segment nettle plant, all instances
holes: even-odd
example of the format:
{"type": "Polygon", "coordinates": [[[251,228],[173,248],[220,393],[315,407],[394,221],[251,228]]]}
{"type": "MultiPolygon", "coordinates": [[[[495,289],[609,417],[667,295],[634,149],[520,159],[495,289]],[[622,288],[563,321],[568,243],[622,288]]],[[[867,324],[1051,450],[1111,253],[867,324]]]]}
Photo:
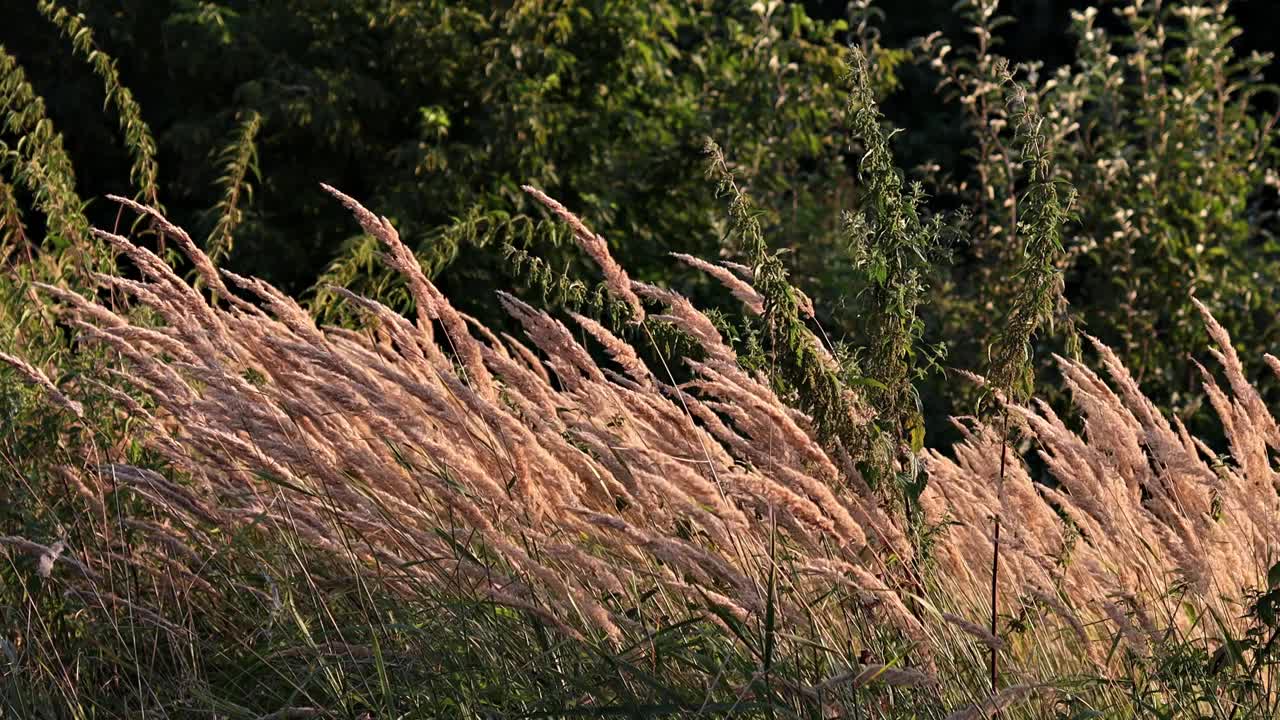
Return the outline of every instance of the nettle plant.
{"type": "MultiPolygon", "coordinates": [[[[1027,103],[1038,108],[1045,149],[1055,157],[1052,183],[1072,185],[1078,193],[1063,239],[1065,253],[1057,265],[1064,274],[1066,306],[1059,313],[1122,351],[1125,360],[1153,396],[1177,403],[1194,378],[1194,368],[1177,348],[1196,347],[1205,341],[1190,300],[1194,296],[1213,307],[1244,347],[1265,347],[1276,337],[1276,210],[1275,93],[1261,75],[1271,56],[1238,57],[1230,44],[1241,33],[1228,13],[1229,2],[1135,0],[1108,4],[1111,14],[1094,8],[1072,13],[1071,31],[1078,42],[1075,61],[1048,74],[1040,62],[1016,67],[1020,82],[1028,86],[1027,103]]],[[[966,232],[972,239],[965,269],[971,280],[958,286],[981,289],[1002,277],[1023,249],[1028,224],[1036,221],[1017,198],[1025,180],[1017,150],[1019,125],[1005,102],[1009,62],[998,55],[997,30],[1011,19],[998,15],[997,0],[965,0],[961,8],[972,23],[973,41],[956,45],[935,34],[922,43],[943,79],[940,88],[960,105],[974,137],[972,175],[939,181],[943,193],[957,194],[972,211],[966,232]]],[[[955,323],[980,328],[988,310],[979,296],[956,298],[955,323]]]]}

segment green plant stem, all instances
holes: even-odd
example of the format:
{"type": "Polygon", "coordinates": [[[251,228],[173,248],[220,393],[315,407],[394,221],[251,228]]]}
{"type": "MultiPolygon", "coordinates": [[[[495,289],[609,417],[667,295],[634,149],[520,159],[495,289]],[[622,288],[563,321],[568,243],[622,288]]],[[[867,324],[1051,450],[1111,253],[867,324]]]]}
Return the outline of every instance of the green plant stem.
{"type": "MultiPolygon", "coordinates": [[[[993,554],[991,588],[991,606],[990,627],[991,635],[998,638],[997,615],[998,582],[1001,518],[997,511],[994,522],[993,543],[993,554]]],[[[1001,497],[1006,470],[1006,465],[1008,438],[1008,411],[1006,407],[1002,413],[1001,453],[997,492],[997,499],[1001,497]]],[[[998,649],[992,646],[990,660],[990,669],[992,692],[996,691],[998,679],[998,649]]]]}

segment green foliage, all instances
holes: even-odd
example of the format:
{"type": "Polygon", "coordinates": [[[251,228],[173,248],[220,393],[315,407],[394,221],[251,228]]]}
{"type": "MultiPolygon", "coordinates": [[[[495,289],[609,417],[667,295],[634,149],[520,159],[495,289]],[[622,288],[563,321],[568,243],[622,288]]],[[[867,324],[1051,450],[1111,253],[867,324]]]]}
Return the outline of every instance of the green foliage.
{"type": "MultiPolygon", "coordinates": [[[[1271,566],[1266,585],[1244,599],[1240,607],[1243,624],[1238,627],[1214,611],[1187,609],[1188,621],[1185,628],[1170,630],[1142,654],[1129,649],[1119,651],[1121,671],[1109,677],[1082,678],[1081,688],[1105,688],[1115,693],[1106,714],[1095,712],[1090,717],[1113,717],[1127,710],[1141,716],[1176,719],[1225,720],[1236,718],[1274,717],[1280,708],[1273,683],[1273,673],[1280,664],[1277,642],[1280,637],[1280,624],[1275,613],[1280,606],[1280,564],[1271,566]],[[1212,630],[1208,638],[1195,635],[1205,625],[1212,630]]],[[[1064,703],[1067,717],[1081,717],[1087,706],[1076,698],[1064,703]]]]}
{"type": "Polygon", "coordinates": [[[1066,136],[1059,155],[1069,161],[1064,168],[1081,191],[1081,223],[1071,240],[1076,259],[1067,281],[1092,302],[1080,308],[1084,324],[1105,341],[1122,340],[1126,360],[1146,386],[1165,398],[1191,374],[1184,358],[1166,349],[1179,343],[1194,345],[1206,342],[1188,304],[1191,294],[1214,307],[1220,321],[1231,325],[1237,341],[1247,347],[1268,347],[1275,339],[1277,253],[1275,216],[1264,211],[1265,182],[1276,173],[1275,118],[1259,114],[1255,96],[1274,90],[1261,82],[1261,70],[1271,59],[1262,57],[1236,58],[1230,43],[1240,33],[1229,16],[1207,1],[1160,4],[1142,3],[1119,9],[1126,28],[1113,47],[1105,31],[1094,25],[1095,12],[1076,13],[1072,26],[1082,48],[1075,72],[1061,74],[1044,99],[1051,106],[1083,105],[1075,121],[1079,127],[1066,136]],[[1118,73],[1137,80],[1117,84],[1118,73]]]}
{"type": "MultiPolygon", "coordinates": [[[[226,186],[207,168],[239,114],[258,113],[263,123],[255,142],[265,180],[255,188],[255,212],[238,229],[229,263],[297,291],[317,287],[314,303],[331,320],[342,312],[323,287],[330,282],[391,300],[405,300],[393,282],[368,266],[365,240],[343,234],[337,214],[317,189],[318,180],[338,184],[390,216],[444,290],[481,316],[494,316],[493,291],[512,284],[502,246],[533,252],[561,270],[577,260],[543,224],[518,185],[533,183],[591,220],[638,279],[653,281],[666,275],[669,250],[713,255],[715,202],[699,179],[701,139],[713,134],[742,159],[760,207],[776,219],[798,207],[830,204],[830,190],[843,174],[838,130],[841,22],[816,21],[797,3],[706,0],[638,5],[597,0],[540,0],[497,8],[488,2],[362,0],[323,8],[304,2],[228,5],[181,0],[170,4],[133,4],[119,15],[88,1],[65,3],[85,15],[65,27],[90,56],[86,27],[132,52],[118,70],[147,109],[166,166],[165,203],[172,218],[184,226],[226,201],[226,186]]],[[[817,228],[794,216],[784,229],[786,242],[800,241],[817,228]]],[[[92,65],[105,79],[115,66],[98,53],[92,65]]],[[[118,101],[121,124],[134,128],[132,111],[118,101]]],[[[111,74],[107,99],[124,97],[111,74]]],[[[885,64],[881,82],[891,83],[893,67],[885,64]]]]}
{"type": "Polygon", "coordinates": [[[254,185],[250,182],[251,176],[255,181],[261,182],[255,139],[261,128],[262,118],[256,113],[249,113],[239,125],[232,143],[223,150],[221,158],[224,174],[218,179],[224,193],[215,210],[217,219],[205,243],[205,251],[213,263],[218,264],[229,255],[233,247],[235,232],[244,219],[243,205],[251,204],[254,185]]]}
{"type": "MultiPolygon", "coordinates": [[[[18,138],[15,146],[0,139],[0,171],[29,193],[32,204],[46,216],[49,229],[44,242],[55,248],[64,249],[74,244],[87,245],[88,223],[83,211],[83,202],[76,192],[74,170],[59,135],[46,115],[44,102],[34,91],[16,58],[0,47],[0,111],[3,115],[3,131],[18,138]]],[[[22,216],[16,205],[8,205],[5,214],[20,222],[22,216]]],[[[13,198],[13,192],[5,192],[6,197],[13,198]]]]}
{"type": "Polygon", "coordinates": [[[18,201],[14,194],[14,188],[2,179],[0,179],[0,265],[4,264],[14,252],[21,250],[28,253],[32,251],[31,242],[27,236],[27,230],[18,201]]]}
{"type": "Polygon", "coordinates": [[[923,447],[924,419],[913,382],[927,367],[928,348],[920,347],[925,325],[919,313],[928,293],[927,279],[941,255],[943,223],[940,218],[922,219],[923,189],[918,182],[906,192],[891,152],[874,94],[870,67],[864,54],[855,48],[850,63],[849,121],[851,133],[864,146],[858,176],[862,183],[859,212],[843,215],[850,257],[863,287],[860,298],[864,324],[867,376],[875,382],[868,389],[869,402],[877,411],[877,420],[898,449],[900,465],[912,467],[905,480],[909,499],[914,500],[922,487],[916,481],[917,470],[911,460],[923,447]]]}
{"type": "MultiPolygon", "coordinates": [[[[1029,102],[1025,90],[1016,85],[1010,95],[1009,103],[1016,128],[1018,145],[1027,170],[1026,188],[1014,201],[1012,212],[1016,218],[1014,242],[1021,243],[1021,260],[1010,279],[1015,286],[1006,318],[996,332],[989,354],[987,378],[993,387],[1019,402],[1026,402],[1034,392],[1034,364],[1032,340],[1040,325],[1051,325],[1056,314],[1065,315],[1061,270],[1057,267],[1064,255],[1062,233],[1075,191],[1069,188],[1066,202],[1060,198],[1058,180],[1054,176],[1051,152],[1046,143],[1043,118],[1029,102]]],[[[1073,354],[1079,351],[1074,332],[1069,330],[1066,341],[1073,354]]]]}
{"type": "Polygon", "coordinates": [[[709,157],[708,176],[716,181],[720,193],[728,197],[731,228],[729,243],[748,260],[752,269],[752,284],[764,300],[763,333],[766,369],[786,398],[812,417],[822,442],[841,446],[850,452],[863,454],[866,443],[866,411],[853,388],[862,382],[857,370],[848,362],[841,362],[805,324],[804,315],[812,317],[812,306],[790,282],[779,253],[770,249],[760,222],[760,213],[738,185],[722,151],[713,141],[707,141],[706,150],[709,157]]]}
{"type": "MultiPolygon", "coordinates": [[[[1044,278],[1060,273],[1064,298],[1082,329],[1114,346],[1153,397],[1184,404],[1192,370],[1177,348],[1199,346],[1206,341],[1189,300],[1192,295],[1213,306],[1244,347],[1265,348],[1275,339],[1277,249],[1275,238],[1275,119],[1261,111],[1273,89],[1261,80],[1269,56],[1236,57],[1231,44],[1240,34],[1222,2],[1115,3],[1117,37],[1100,25],[1095,8],[1073,14],[1072,32],[1077,44],[1074,61],[1050,73],[1034,61],[1022,67],[1030,91],[1018,106],[1035,113],[1035,121],[1002,102],[1006,61],[996,53],[999,28],[1012,20],[998,15],[994,0],[972,0],[963,4],[975,40],[958,50],[934,35],[925,43],[951,97],[961,105],[975,140],[973,173],[941,184],[971,209],[972,252],[961,270],[978,282],[957,282],[953,336],[962,328],[991,326],[985,344],[1020,323],[985,324],[986,299],[966,288],[995,287],[997,293],[1025,294],[1031,276],[1018,269],[1029,231],[1057,228],[1064,254],[1058,260],[1036,261],[1044,278]],[[1074,186],[1080,197],[1053,199],[1058,184],[1074,186]],[[1052,170],[1035,178],[1040,160],[1052,157],[1052,170]],[[1027,147],[1028,128],[1036,131],[1035,146],[1027,147]],[[1024,282],[1008,285],[1001,278],[1020,276],[1024,282]],[[1024,181],[1019,165],[1034,171],[1024,181]],[[1068,223],[1063,209],[1076,210],[1068,223]]],[[[1065,318],[1064,306],[1049,307],[1052,289],[1045,285],[1033,316],[1065,318]]],[[[1028,351],[1013,352],[1021,341],[1003,341],[993,363],[998,366],[1028,351]]],[[[1027,392],[1026,373],[1007,378],[1027,392]]]]}
{"type": "Polygon", "coordinates": [[[143,119],[141,109],[130,90],[122,84],[116,61],[97,46],[91,29],[87,26],[83,15],[75,15],[51,0],[37,0],[38,11],[70,40],[73,48],[92,68],[103,84],[106,104],[118,119],[126,147],[134,158],[129,177],[138,190],[138,199],[159,209],[157,146],[149,127],[143,119]]]}
{"type": "MultiPolygon", "coordinates": [[[[584,217],[609,240],[616,256],[638,279],[652,280],[666,275],[668,249],[707,255],[714,247],[709,196],[697,180],[698,142],[713,133],[751,163],[753,179],[771,213],[778,213],[795,195],[820,195],[822,182],[838,175],[837,146],[829,129],[837,107],[834,72],[838,58],[827,27],[809,20],[797,5],[675,4],[640,7],[614,3],[569,3],[554,10],[535,2],[482,20],[466,11],[476,42],[461,44],[458,28],[450,29],[446,88],[428,93],[436,103],[422,112],[419,145],[411,157],[413,174],[401,176],[408,187],[385,199],[380,192],[369,199],[399,221],[404,236],[417,239],[425,266],[434,273],[451,268],[441,279],[445,292],[467,288],[486,305],[483,290],[507,284],[507,277],[488,255],[459,250],[496,241],[522,249],[534,248],[554,266],[567,267],[575,256],[555,249],[560,236],[537,233],[538,223],[525,223],[534,209],[517,189],[520,181],[539,186],[584,217]],[[433,214],[401,208],[401,196],[433,214]]],[[[462,8],[424,10],[444,15],[440,30],[421,18],[398,30],[407,42],[429,46],[444,43],[443,26],[463,20],[462,8]]]]}

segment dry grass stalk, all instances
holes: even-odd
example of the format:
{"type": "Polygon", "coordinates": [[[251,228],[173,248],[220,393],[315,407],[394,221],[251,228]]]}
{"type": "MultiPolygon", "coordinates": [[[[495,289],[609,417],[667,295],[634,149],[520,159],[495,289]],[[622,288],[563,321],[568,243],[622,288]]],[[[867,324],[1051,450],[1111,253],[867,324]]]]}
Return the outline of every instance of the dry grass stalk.
{"type": "Polygon", "coordinates": [[[53,404],[71,413],[77,417],[83,417],[83,408],[81,404],[66,397],[43,372],[18,357],[0,352],[0,361],[8,365],[27,381],[43,389],[47,396],[53,404]]]}

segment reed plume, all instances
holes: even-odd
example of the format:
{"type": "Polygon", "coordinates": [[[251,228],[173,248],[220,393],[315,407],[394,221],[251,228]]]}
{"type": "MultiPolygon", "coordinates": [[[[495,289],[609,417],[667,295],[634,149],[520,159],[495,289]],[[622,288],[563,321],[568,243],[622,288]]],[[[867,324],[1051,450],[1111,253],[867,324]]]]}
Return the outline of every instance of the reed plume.
{"type": "MultiPolygon", "coordinates": [[[[1047,470],[1039,475],[1013,454],[998,492],[1000,432],[976,420],[955,420],[964,438],[950,453],[923,452],[929,482],[919,501],[926,522],[939,530],[925,552],[914,545],[904,521],[884,507],[846,454],[820,442],[812,420],[778,397],[767,377],[744,368],[709,318],[674,291],[632,281],[608,257],[604,242],[587,244],[615,291],[640,306],[632,321],[666,320],[690,336],[695,355],[683,358],[690,378],[679,383],[597,320],[572,316],[584,333],[508,294],[500,301],[524,332],[521,339],[490,331],[458,311],[428,279],[387,221],[327,187],[384,246],[387,263],[407,276],[417,304],[416,323],[369,299],[338,291],[368,318],[363,330],[319,326],[293,299],[260,281],[215,270],[199,248],[155,213],[158,226],[174,234],[217,299],[211,302],[151,251],[109,233],[97,233],[134,263],[142,278],[97,277],[157,320],[145,322],[64,290],[43,286],[84,340],[108,346],[125,361],[117,388],[145,396],[148,446],[190,482],[124,465],[101,465],[73,485],[100,507],[111,488],[128,485],[168,520],[138,526],[157,544],[183,544],[173,527],[207,530],[251,525],[290,533],[406,597],[444,589],[532,613],[571,637],[596,635],[616,643],[645,632],[640,616],[679,616],[694,607],[728,628],[769,619],[796,637],[859,638],[866,623],[898,639],[917,671],[928,676],[979,646],[1016,658],[1047,642],[1077,648],[1082,662],[1105,666],[1106,626],[1138,650],[1185,621],[1170,598],[1173,589],[1215,608],[1257,586],[1277,552],[1280,486],[1267,449],[1280,445],[1276,422],[1247,378],[1223,328],[1202,308],[1227,385],[1203,376],[1231,451],[1228,463],[1151,404],[1111,349],[1093,341],[1106,379],[1080,360],[1057,359],[1083,423],[1079,431],[1042,403],[1006,404],[1047,470]],[[1005,517],[999,584],[1002,617],[1033,609],[1044,619],[1031,634],[1013,637],[987,631],[974,620],[988,616],[989,517],[1005,517]]],[[[107,607],[118,603],[91,583],[95,559],[9,537],[7,544],[73,568],[80,600],[107,607]]],[[[170,580],[201,593],[197,547],[164,556],[170,580]]],[[[746,280],[691,258],[680,258],[715,275],[755,314],[760,300],[746,280]]],[[[830,686],[898,675],[856,667],[842,675],[834,662],[830,686]]],[[[4,357],[73,412],[75,403],[36,370],[4,357]]],[[[973,712],[995,712],[1023,690],[1009,690],[973,712]]],[[[1013,664],[1009,682],[1036,683],[1013,664]]]]}

